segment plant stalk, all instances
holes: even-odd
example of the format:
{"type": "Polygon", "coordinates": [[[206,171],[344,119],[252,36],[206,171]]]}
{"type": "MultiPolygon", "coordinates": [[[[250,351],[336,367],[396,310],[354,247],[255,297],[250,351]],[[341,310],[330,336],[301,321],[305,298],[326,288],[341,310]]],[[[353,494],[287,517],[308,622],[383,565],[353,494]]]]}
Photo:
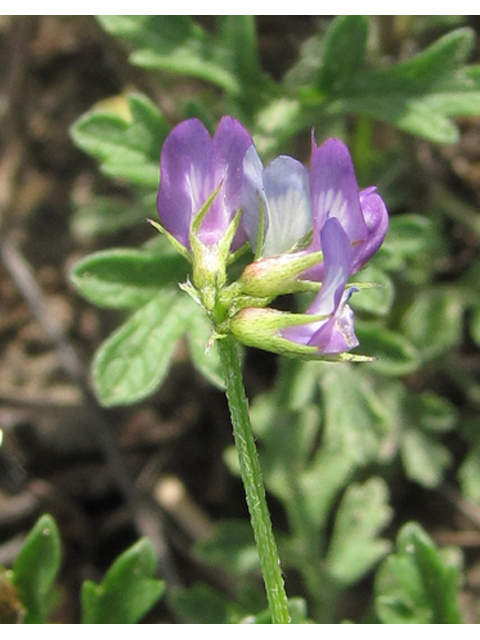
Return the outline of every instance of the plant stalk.
{"type": "Polygon", "coordinates": [[[260,465],[249,415],[248,403],[244,388],[236,341],[233,336],[228,336],[218,341],[224,374],[227,398],[231,416],[234,438],[254,534],[273,624],[290,624],[290,618],[283,578],[280,567],[279,558],[266,499],[265,490],[260,465]]]}

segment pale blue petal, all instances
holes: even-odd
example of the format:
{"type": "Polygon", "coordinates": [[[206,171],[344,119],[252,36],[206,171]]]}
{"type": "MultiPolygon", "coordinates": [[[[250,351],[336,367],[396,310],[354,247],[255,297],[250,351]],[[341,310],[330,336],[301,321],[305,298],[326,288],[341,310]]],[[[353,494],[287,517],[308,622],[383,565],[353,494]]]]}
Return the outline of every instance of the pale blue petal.
{"type": "Polygon", "coordinates": [[[312,229],[312,219],[309,188],[309,177],[307,169],[298,161],[288,156],[279,156],[264,170],[263,181],[267,204],[265,212],[265,238],[262,256],[268,257],[284,253],[289,250],[312,229]]]}
{"type": "Polygon", "coordinates": [[[241,204],[242,210],[242,219],[241,224],[246,233],[253,250],[255,253],[257,243],[260,212],[260,203],[262,203],[262,207],[265,213],[266,205],[263,184],[263,165],[255,148],[252,144],[245,154],[243,165],[243,178],[241,204]]]}

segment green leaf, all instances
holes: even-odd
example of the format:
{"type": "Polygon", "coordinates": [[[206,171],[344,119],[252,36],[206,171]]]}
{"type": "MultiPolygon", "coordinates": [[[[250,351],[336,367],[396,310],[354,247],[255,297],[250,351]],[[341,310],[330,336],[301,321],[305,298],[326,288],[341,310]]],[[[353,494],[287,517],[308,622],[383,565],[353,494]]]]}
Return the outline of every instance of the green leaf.
{"type": "Polygon", "coordinates": [[[165,287],[174,286],[185,280],[189,265],[179,254],[166,250],[162,252],[131,249],[112,249],[91,254],[75,265],[71,272],[72,282],[86,299],[99,306],[116,309],[136,308],[147,303],[165,287]]]}
{"type": "Polygon", "coordinates": [[[439,286],[419,292],[416,298],[402,320],[402,327],[405,335],[419,351],[423,359],[430,360],[440,356],[459,342],[462,334],[462,324],[463,306],[461,298],[454,289],[439,286]]]}
{"type": "Polygon", "coordinates": [[[268,157],[273,155],[281,146],[286,144],[288,140],[304,128],[311,126],[311,118],[307,124],[307,118],[303,117],[302,105],[298,100],[282,96],[273,100],[269,103],[257,114],[256,121],[257,126],[254,134],[255,144],[260,155],[268,157]]]}
{"type": "Polygon", "coordinates": [[[384,380],[384,384],[379,387],[380,400],[385,407],[394,431],[394,440],[390,441],[391,455],[401,454],[406,476],[410,479],[429,488],[437,486],[443,478],[445,470],[451,462],[451,456],[437,436],[454,428],[457,418],[455,408],[446,400],[431,392],[414,393],[399,381],[384,380]]]}
{"type": "Polygon", "coordinates": [[[102,583],[98,585],[90,581],[83,583],[82,594],[83,624],[136,624],[151,609],[164,593],[165,583],[161,580],[155,579],[157,561],[154,549],[148,539],[142,539],[121,555],[117,559],[108,571],[102,583]]]}
{"type": "Polygon", "coordinates": [[[291,620],[291,624],[308,624],[312,622],[308,617],[307,604],[303,598],[294,597],[290,597],[288,601],[288,609],[290,614],[291,620]]]}
{"type": "Polygon", "coordinates": [[[100,161],[102,171],[110,177],[123,179],[143,187],[157,189],[159,181],[159,160],[161,148],[169,128],[157,107],[147,98],[138,94],[131,94],[127,97],[125,108],[115,111],[105,107],[88,112],[73,124],[71,131],[72,138],[78,147],[100,161]]]}
{"type": "Polygon", "coordinates": [[[51,601],[51,591],[60,567],[61,555],[61,544],[58,529],[52,517],[44,514],[37,522],[27,537],[13,567],[13,583],[18,590],[22,604],[26,611],[23,622],[33,624],[44,624],[48,622],[47,618],[51,601]]]}
{"type": "Polygon", "coordinates": [[[312,526],[319,531],[323,530],[327,521],[335,499],[338,495],[350,481],[355,470],[359,465],[357,461],[352,459],[351,452],[328,446],[321,448],[310,467],[304,471],[299,479],[299,483],[306,513],[307,513],[312,526]]]}
{"type": "Polygon", "coordinates": [[[381,316],[387,315],[391,307],[395,293],[393,283],[388,275],[370,265],[363,269],[352,278],[356,283],[369,283],[377,285],[371,288],[362,288],[352,296],[350,304],[356,310],[360,310],[374,315],[381,316]]]}
{"type": "Polygon", "coordinates": [[[405,214],[394,216],[390,219],[388,232],[376,258],[382,267],[391,271],[402,271],[409,267],[412,261],[431,252],[432,245],[437,234],[431,219],[415,214],[405,214]]]}
{"type": "Polygon", "coordinates": [[[262,443],[262,467],[267,487],[272,493],[283,500],[289,500],[295,492],[296,481],[309,465],[312,454],[316,449],[317,439],[320,426],[320,412],[314,400],[318,395],[318,370],[308,365],[314,364],[291,359],[286,359],[281,362],[277,386],[271,392],[262,394],[256,397],[252,405],[251,416],[254,432],[262,443]]]}
{"type": "Polygon", "coordinates": [[[417,523],[409,523],[403,527],[398,536],[396,553],[386,559],[377,574],[375,584],[376,599],[375,608],[380,621],[385,624],[453,624],[462,623],[458,603],[458,573],[457,568],[448,564],[431,540],[417,523]]]}
{"type": "Polygon", "coordinates": [[[347,490],[337,513],[332,539],[327,557],[330,574],[345,587],[362,578],[390,549],[389,541],[377,538],[380,531],[389,524],[393,512],[388,503],[388,487],[381,478],[372,478],[362,485],[352,484],[347,490]]]}
{"type": "Polygon", "coordinates": [[[320,413],[316,402],[318,382],[318,363],[289,359],[283,359],[280,364],[278,383],[273,392],[262,394],[256,397],[251,408],[251,416],[255,434],[266,444],[272,460],[268,465],[283,468],[288,483],[289,470],[292,462],[300,470],[307,466],[315,449],[320,425],[320,413]]]}
{"type": "MultiPolygon", "coordinates": [[[[189,588],[177,589],[169,594],[169,599],[172,607],[180,618],[192,624],[271,624],[271,613],[266,609],[252,615],[251,611],[247,610],[233,602],[229,600],[222,594],[204,584],[199,584],[189,588]]],[[[303,624],[308,623],[305,601],[299,598],[290,598],[288,604],[289,612],[291,616],[292,624],[303,624]]],[[[258,612],[258,605],[263,605],[262,596],[256,593],[255,607],[258,612]]]]}
{"type": "Polygon", "coordinates": [[[185,312],[185,299],[181,292],[164,290],[127,320],[124,324],[105,341],[95,355],[93,366],[93,373],[96,390],[100,401],[104,406],[124,405],[135,403],[146,397],[160,385],[167,372],[175,350],[177,341],[186,330],[189,320],[185,312]]]}
{"type": "Polygon", "coordinates": [[[384,408],[378,398],[373,382],[364,371],[347,364],[325,365],[319,378],[321,391],[323,395],[324,417],[325,422],[323,437],[326,448],[342,451],[343,455],[361,466],[377,457],[383,439],[389,432],[389,420],[384,408]]]}
{"type": "Polygon", "coordinates": [[[124,39],[131,43],[133,50],[129,60],[134,64],[142,67],[195,77],[212,83],[229,92],[238,93],[239,86],[234,74],[230,71],[227,51],[211,37],[189,16],[98,16],[97,18],[102,27],[111,34],[124,39]]]}
{"type": "Polygon", "coordinates": [[[237,611],[237,607],[222,594],[208,586],[204,584],[200,584],[187,588],[177,589],[169,594],[169,600],[172,607],[180,617],[189,623],[198,624],[227,624],[231,622],[232,615],[237,611]]]}
{"type": "Polygon", "coordinates": [[[317,83],[321,91],[329,92],[337,85],[348,82],[356,73],[364,60],[369,27],[367,17],[358,15],[337,16],[330,25],[325,37],[325,49],[317,83]]]}
{"type": "MultiPolygon", "coordinates": [[[[248,15],[241,16],[235,15],[216,16],[223,46],[229,51],[232,59],[231,68],[244,88],[256,88],[264,89],[268,79],[262,71],[259,56],[256,29],[256,16],[248,15]]],[[[258,103],[258,93],[246,96],[252,109],[258,103]]]]}
{"type": "Polygon", "coordinates": [[[448,400],[430,391],[426,391],[419,394],[413,395],[407,392],[403,401],[404,408],[410,417],[411,423],[419,426],[433,433],[444,433],[454,428],[457,421],[457,412],[455,406],[451,404],[448,400]]]}
{"type": "Polygon", "coordinates": [[[462,489],[462,494],[466,499],[480,505],[480,445],[475,445],[469,452],[465,458],[460,468],[459,473],[462,489]]]}
{"type": "Polygon", "coordinates": [[[408,132],[442,144],[453,144],[458,138],[458,129],[449,117],[480,113],[480,81],[478,67],[457,69],[467,59],[473,47],[474,35],[470,29],[458,29],[447,34],[435,42],[425,50],[408,60],[377,71],[371,71],[357,74],[330,95],[332,101],[327,107],[327,114],[338,114],[352,113],[366,115],[392,124],[408,132]]]}
{"type": "Polygon", "coordinates": [[[382,374],[390,376],[400,376],[409,374],[417,370],[420,364],[420,360],[417,352],[414,346],[401,334],[390,330],[373,323],[356,322],[356,334],[360,342],[360,347],[357,349],[363,353],[374,357],[375,361],[368,365],[374,370],[382,374]]]}
{"type": "Polygon", "coordinates": [[[259,569],[259,559],[250,524],[245,520],[220,521],[216,525],[214,534],[209,538],[198,542],[195,547],[195,552],[202,561],[211,565],[226,569],[235,575],[244,575],[259,569]]]}
{"type": "Polygon", "coordinates": [[[90,203],[78,206],[74,209],[71,226],[73,234],[81,239],[94,237],[99,235],[117,232],[137,224],[144,224],[154,209],[154,203],[152,207],[144,203],[132,202],[106,197],[97,197],[90,203]]]}
{"type": "Polygon", "coordinates": [[[170,131],[170,127],[163,114],[155,103],[146,96],[139,93],[130,93],[127,97],[129,109],[133,123],[131,125],[132,133],[132,137],[141,142],[141,148],[145,150],[147,156],[155,160],[159,158],[160,151],[164,141],[170,131]]]}
{"type": "Polygon", "coordinates": [[[409,479],[414,480],[425,487],[432,488],[438,486],[442,481],[445,469],[452,463],[452,457],[447,448],[430,435],[415,429],[405,429],[401,437],[401,450],[403,463],[406,475],[409,479]]]}
{"type": "Polygon", "coordinates": [[[470,321],[470,332],[473,339],[478,346],[480,346],[480,308],[478,308],[473,311],[470,321]]]}
{"type": "MultiPolygon", "coordinates": [[[[303,598],[293,597],[289,597],[287,605],[291,620],[290,624],[313,624],[313,621],[308,618],[307,605],[303,598]]],[[[238,623],[245,624],[271,624],[271,615],[269,610],[267,608],[261,612],[253,615],[249,615],[243,618],[238,620],[238,623]]]]}
{"type": "Polygon", "coordinates": [[[333,364],[324,366],[318,372],[319,387],[322,395],[321,405],[323,409],[322,436],[322,445],[298,473],[305,508],[312,523],[318,527],[324,527],[332,504],[338,493],[345,487],[355,470],[370,462],[382,458],[383,443],[389,436],[390,426],[389,417],[378,398],[373,382],[366,373],[347,364],[333,364]]]}

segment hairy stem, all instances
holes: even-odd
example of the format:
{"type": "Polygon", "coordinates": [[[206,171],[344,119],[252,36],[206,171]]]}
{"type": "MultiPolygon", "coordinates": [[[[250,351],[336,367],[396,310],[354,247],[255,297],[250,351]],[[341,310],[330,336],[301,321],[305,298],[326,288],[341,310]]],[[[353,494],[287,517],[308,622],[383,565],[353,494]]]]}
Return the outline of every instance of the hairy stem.
{"type": "Polygon", "coordinates": [[[231,415],[234,437],[254,535],[259,554],[261,567],[273,624],[288,624],[290,620],[287,603],[287,599],[269,512],[266,500],[265,491],[257,452],[249,415],[248,404],[244,388],[236,341],[231,335],[218,341],[223,366],[227,398],[231,415]]]}

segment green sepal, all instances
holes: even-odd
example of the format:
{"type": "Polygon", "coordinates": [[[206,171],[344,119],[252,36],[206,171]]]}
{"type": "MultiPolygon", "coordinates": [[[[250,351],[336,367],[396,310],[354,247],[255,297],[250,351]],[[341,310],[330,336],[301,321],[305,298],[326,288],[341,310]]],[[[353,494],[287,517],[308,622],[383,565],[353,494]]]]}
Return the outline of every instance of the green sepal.
{"type": "Polygon", "coordinates": [[[221,183],[215,190],[207,199],[200,209],[195,215],[192,220],[190,231],[189,239],[192,246],[198,241],[198,234],[200,230],[200,227],[204,219],[206,214],[219,192],[221,187],[221,183]]]}
{"type": "Polygon", "coordinates": [[[207,313],[211,314],[215,308],[218,292],[223,286],[226,280],[226,260],[223,242],[221,244],[205,245],[198,236],[199,231],[206,214],[220,190],[221,186],[220,184],[215,191],[210,195],[192,221],[190,229],[190,243],[192,252],[193,274],[193,284],[197,289],[203,305],[207,313]]]}
{"type": "Polygon", "coordinates": [[[187,260],[192,263],[192,259],[191,255],[184,245],[183,245],[158,222],[151,219],[146,220],[160,233],[165,236],[175,249],[178,252],[187,260]]]}
{"type": "Polygon", "coordinates": [[[205,245],[198,236],[199,231],[206,214],[221,188],[221,184],[210,196],[193,219],[190,231],[190,242],[192,249],[193,275],[193,285],[199,293],[193,297],[200,300],[208,315],[212,317],[223,314],[224,305],[218,306],[220,292],[224,289],[227,277],[227,265],[245,250],[246,246],[241,247],[233,256],[231,252],[231,246],[240,223],[242,213],[240,208],[227,228],[223,236],[217,243],[210,245],[205,245]]]}
{"type": "Polygon", "coordinates": [[[257,261],[261,259],[265,240],[265,216],[263,202],[259,195],[258,197],[259,203],[259,223],[258,225],[257,236],[255,254],[254,260],[257,261]]]}
{"type": "Polygon", "coordinates": [[[259,260],[248,265],[243,272],[238,282],[240,287],[241,293],[258,298],[274,298],[280,295],[305,291],[319,290],[320,284],[306,280],[299,280],[298,276],[307,270],[323,261],[323,251],[308,253],[288,253],[259,260]]]}
{"type": "Polygon", "coordinates": [[[319,354],[316,347],[296,343],[281,336],[278,332],[288,327],[305,325],[327,319],[330,316],[305,314],[294,314],[273,309],[253,308],[246,308],[241,311],[233,318],[225,323],[224,328],[220,324],[219,331],[231,332],[238,340],[247,346],[254,347],[282,355],[335,362],[360,361],[373,361],[372,357],[346,353],[329,355],[319,354]]]}
{"type": "Polygon", "coordinates": [[[194,287],[189,278],[187,278],[186,283],[179,283],[179,288],[190,296],[194,301],[198,305],[203,308],[203,304],[198,290],[194,287]]]}
{"type": "Polygon", "coordinates": [[[228,257],[227,263],[228,265],[232,264],[239,258],[247,251],[249,250],[249,244],[245,242],[240,248],[235,251],[231,252],[228,257]]]}

